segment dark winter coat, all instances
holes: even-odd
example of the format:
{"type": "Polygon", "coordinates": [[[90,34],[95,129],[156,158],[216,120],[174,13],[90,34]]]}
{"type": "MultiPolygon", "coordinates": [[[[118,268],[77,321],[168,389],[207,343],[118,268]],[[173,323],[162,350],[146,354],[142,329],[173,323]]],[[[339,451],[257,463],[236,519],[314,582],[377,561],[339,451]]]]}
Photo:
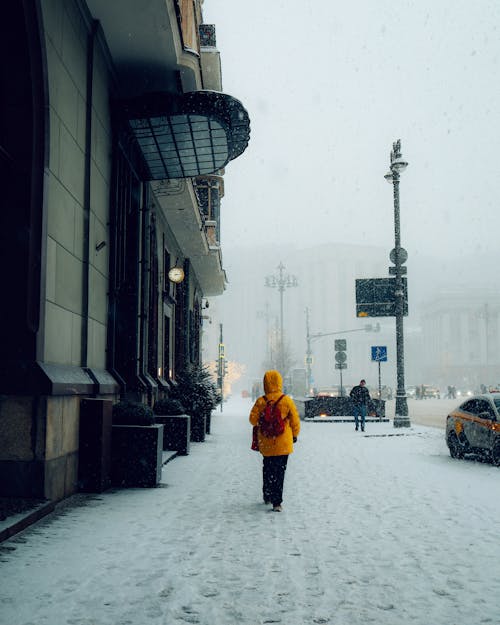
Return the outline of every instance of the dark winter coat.
{"type": "Polygon", "coordinates": [[[351,398],[356,405],[366,405],[371,401],[370,395],[368,389],[364,386],[358,385],[354,386],[350,393],[351,398]]]}

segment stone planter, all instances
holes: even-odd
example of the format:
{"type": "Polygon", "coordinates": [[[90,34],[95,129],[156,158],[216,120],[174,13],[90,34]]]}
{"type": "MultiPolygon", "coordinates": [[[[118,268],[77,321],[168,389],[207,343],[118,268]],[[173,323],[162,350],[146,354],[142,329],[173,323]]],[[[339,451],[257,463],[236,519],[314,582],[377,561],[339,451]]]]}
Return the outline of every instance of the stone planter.
{"type": "Polygon", "coordinates": [[[190,440],[193,442],[202,442],[205,440],[206,430],[206,419],[205,414],[201,412],[191,416],[191,429],[190,440]]]}
{"type": "MultiPolygon", "coordinates": [[[[347,397],[337,397],[319,396],[321,397],[303,398],[294,398],[301,419],[308,418],[312,418],[321,414],[329,416],[352,416],[354,412],[351,398],[347,397]]],[[[369,406],[369,413],[373,406],[377,413],[377,418],[381,419],[385,419],[385,400],[374,399],[369,406]]]]}
{"type": "Polygon", "coordinates": [[[111,486],[110,470],[111,464],[112,401],[94,398],[83,398],[80,403],[79,450],[79,472],[78,476],[79,490],[85,492],[102,492],[111,486]]]}
{"type": "Polygon", "coordinates": [[[206,415],[205,416],[205,430],[206,434],[210,434],[211,432],[211,411],[207,411],[206,415]]]}
{"type": "Polygon", "coordinates": [[[155,422],[163,425],[163,450],[171,450],[176,451],[181,455],[188,455],[190,448],[191,424],[191,415],[184,414],[180,415],[155,415],[155,422]]]}
{"type": "Polygon", "coordinates": [[[160,482],[162,465],[163,431],[164,427],[161,423],[149,426],[117,425],[112,425],[111,452],[111,478],[113,486],[126,487],[154,487],[160,482]]]}

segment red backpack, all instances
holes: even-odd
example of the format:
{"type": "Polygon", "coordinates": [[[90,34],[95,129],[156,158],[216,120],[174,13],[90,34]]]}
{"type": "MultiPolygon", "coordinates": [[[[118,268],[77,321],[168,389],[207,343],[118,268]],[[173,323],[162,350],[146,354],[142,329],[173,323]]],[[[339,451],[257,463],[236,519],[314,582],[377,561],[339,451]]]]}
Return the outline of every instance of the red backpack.
{"type": "Polygon", "coordinates": [[[268,400],[265,409],[260,413],[259,424],[260,430],[263,436],[270,438],[278,436],[284,432],[285,422],[278,407],[278,404],[284,396],[284,394],[275,402],[268,400]]]}

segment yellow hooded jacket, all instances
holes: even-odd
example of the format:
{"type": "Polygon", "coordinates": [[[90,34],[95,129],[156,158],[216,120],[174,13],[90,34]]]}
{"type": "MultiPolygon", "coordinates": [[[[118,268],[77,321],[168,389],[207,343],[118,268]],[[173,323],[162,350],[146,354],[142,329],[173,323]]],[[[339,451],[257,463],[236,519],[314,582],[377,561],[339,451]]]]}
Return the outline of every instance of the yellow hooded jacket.
{"type": "MultiPolygon", "coordinates": [[[[296,407],[293,401],[289,396],[285,395],[280,401],[277,406],[279,409],[282,417],[285,421],[285,428],[283,433],[276,437],[271,438],[261,435],[259,430],[259,450],[263,456],[272,456],[287,455],[293,452],[293,437],[297,437],[300,431],[300,418],[296,407]]],[[[264,376],[264,387],[265,395],[258,398],[255,403],[250,413],[249,421],[253,426],[258,425],[261,412],[265,409],[267,401],[276,401],[283,393],[283,383],[281,374],[275,370],[268,370],[264,376]]]]}

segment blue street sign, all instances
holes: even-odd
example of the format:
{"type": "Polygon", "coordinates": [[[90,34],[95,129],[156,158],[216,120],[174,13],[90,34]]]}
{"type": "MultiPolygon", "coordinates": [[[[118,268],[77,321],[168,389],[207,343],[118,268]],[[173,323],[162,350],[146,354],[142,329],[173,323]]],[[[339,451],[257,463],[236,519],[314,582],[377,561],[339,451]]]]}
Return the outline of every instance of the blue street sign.
{"type": "Polygon", "coordinates": [[[385,346],[372,346],[371,349],[371,360],[373,361],[382,362],[386,362],[387,360],[387,347],[385,346]]]}

